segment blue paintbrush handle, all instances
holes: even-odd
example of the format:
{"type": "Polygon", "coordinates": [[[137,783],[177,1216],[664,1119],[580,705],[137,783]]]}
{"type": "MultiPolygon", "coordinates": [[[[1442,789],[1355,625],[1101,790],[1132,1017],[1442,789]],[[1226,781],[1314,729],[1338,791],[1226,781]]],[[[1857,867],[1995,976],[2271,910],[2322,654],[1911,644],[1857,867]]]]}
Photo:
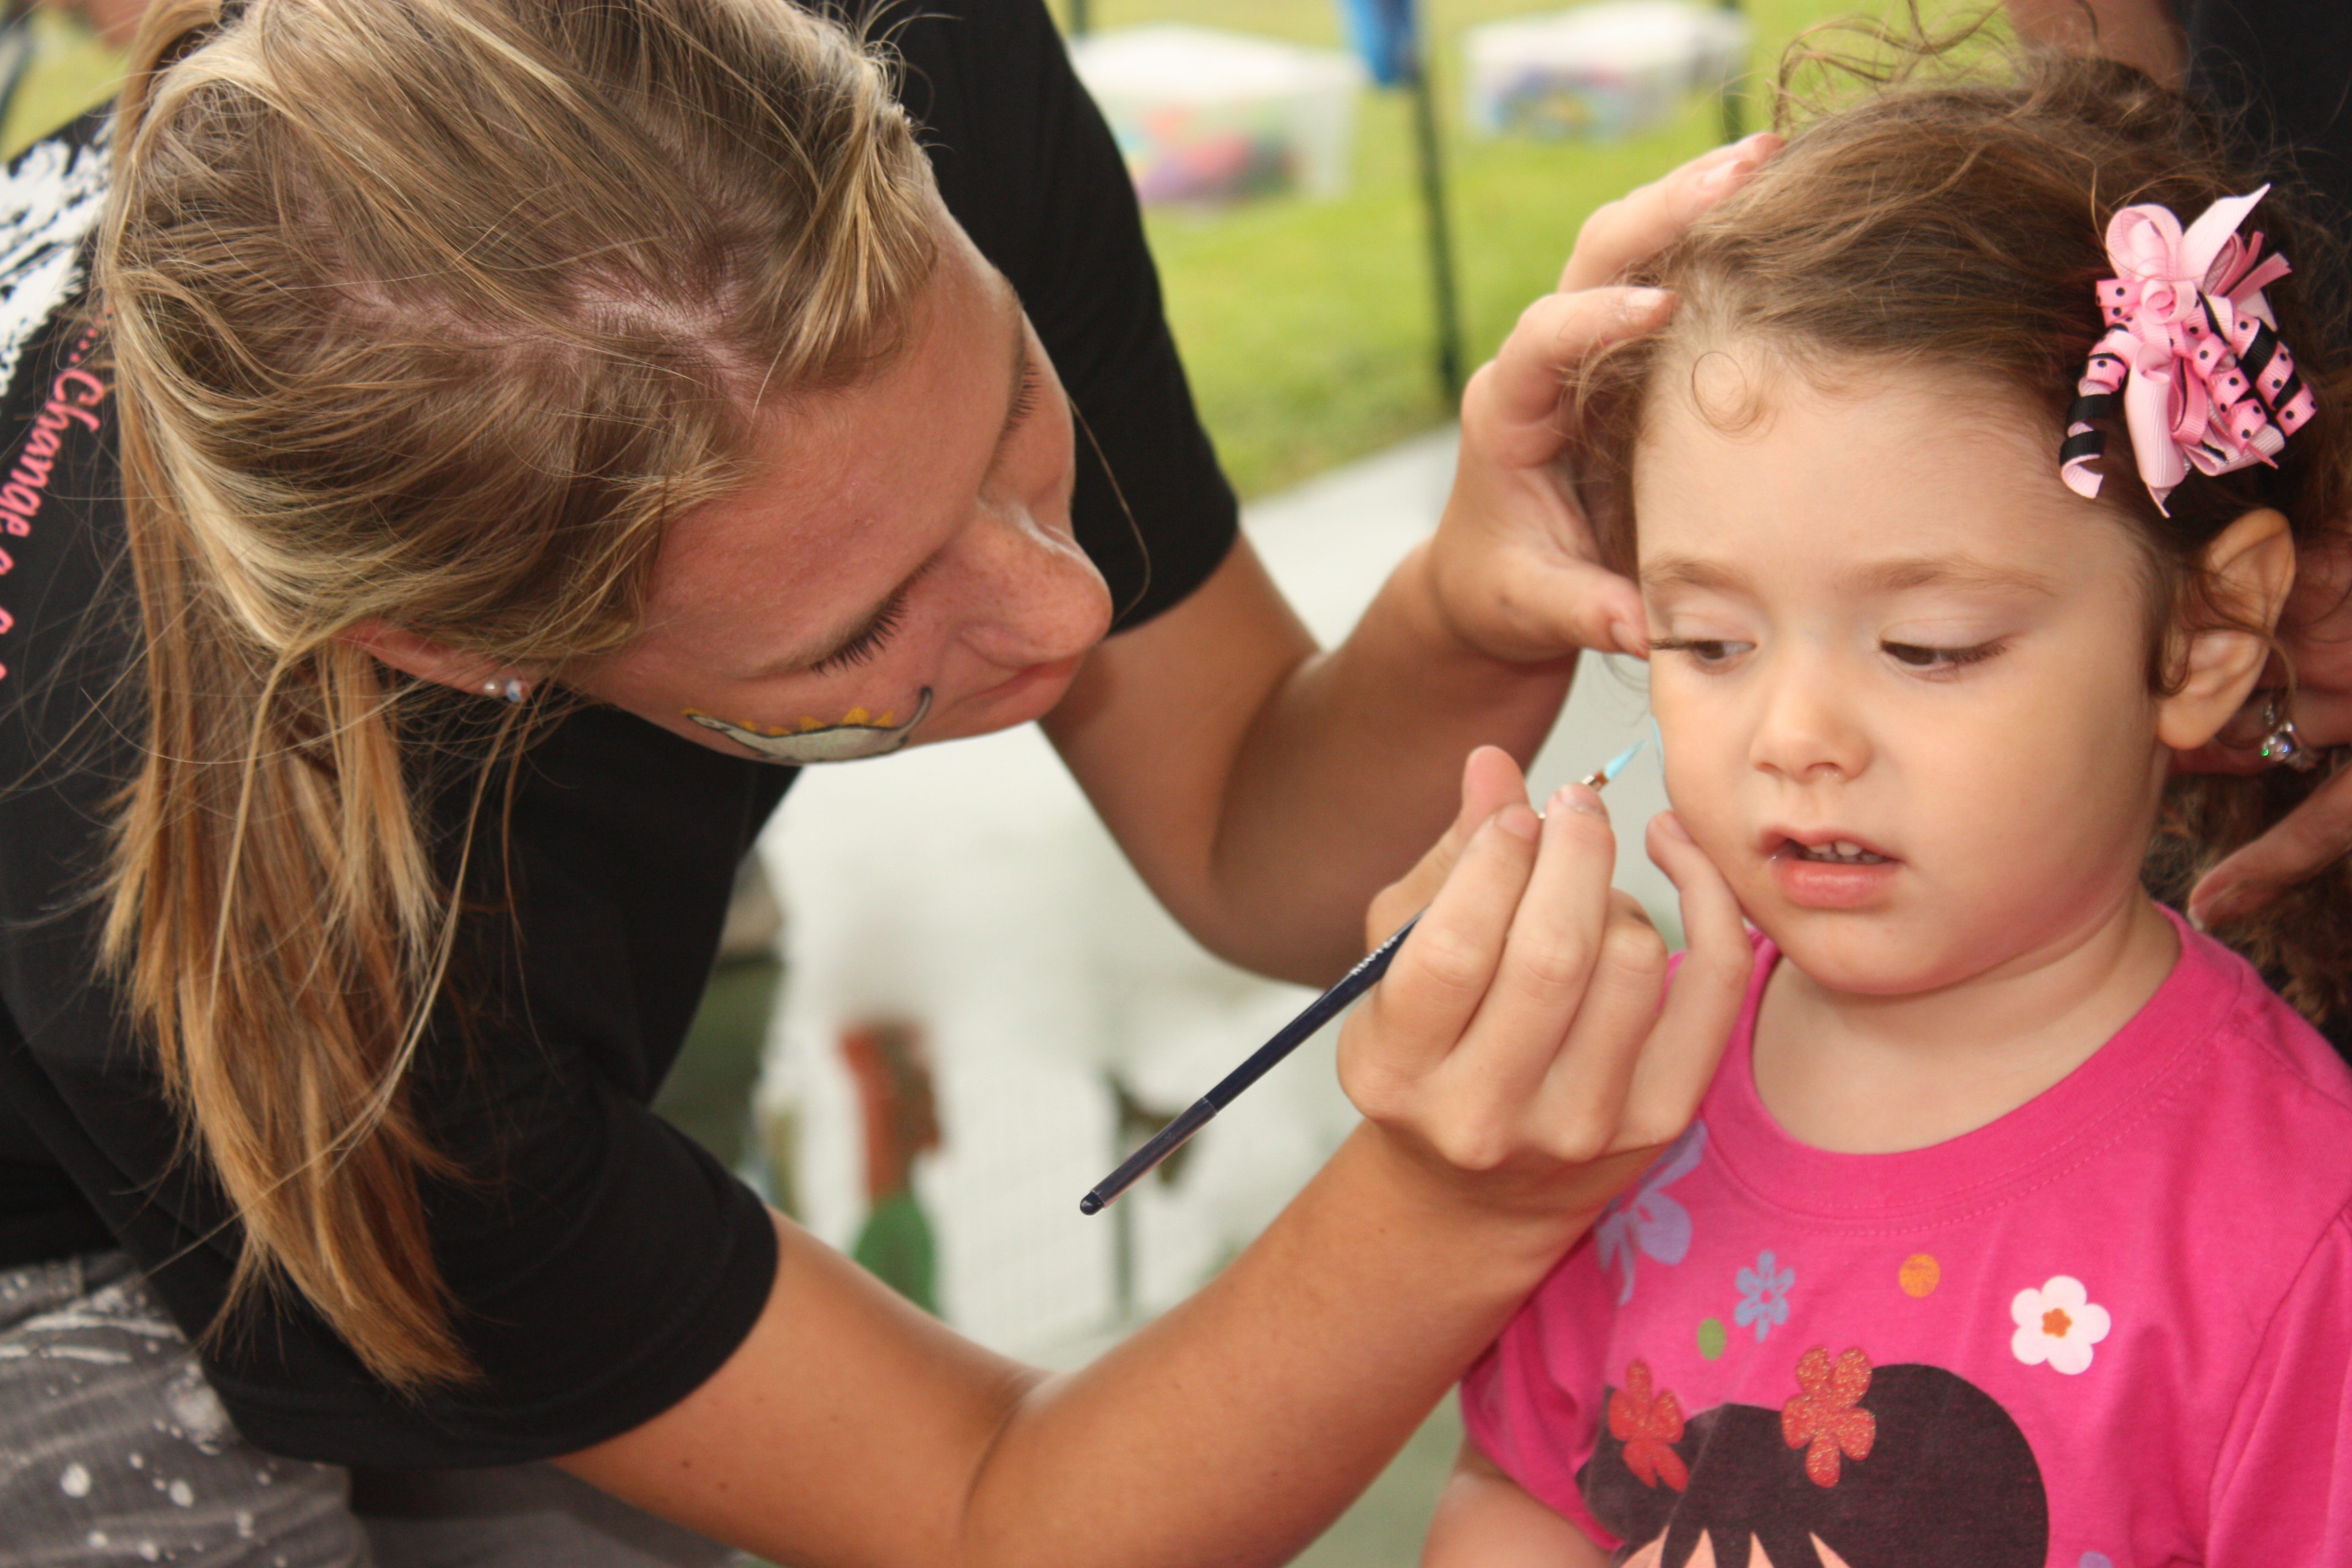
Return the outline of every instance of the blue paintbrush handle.
{"type": "Polygon", "coordinates": [[[1108,1175],[1081,1200],[1081,1213],[1089,1215],[1100,1211],[1177,1149],[1255,1082],[1350,1005],[1382,976],[1420,916],[1416,914],[1235,1068],[1108,1175]]]}

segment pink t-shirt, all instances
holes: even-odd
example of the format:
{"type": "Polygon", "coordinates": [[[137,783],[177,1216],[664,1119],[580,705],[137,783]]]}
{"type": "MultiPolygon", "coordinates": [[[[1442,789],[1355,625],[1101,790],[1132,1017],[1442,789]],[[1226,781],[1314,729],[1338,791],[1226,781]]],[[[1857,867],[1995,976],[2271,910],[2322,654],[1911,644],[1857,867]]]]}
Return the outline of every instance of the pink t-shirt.
{"type": "Polygon", "coordinates": [[[1766,941],[1740,1026],[1694,1126],[1559,1266],[1464,1381],[1463,1405],[1473,1441],[1522,1486],[1627,1562],[1753,1565],[1758,1549],[1774,1568],[2154,1568],[2154,1564],[2352,1565],[2352,1073],[2240,958],[2183,926],[2181,960],[2146,1008],[2068,1079],[1994,1123],[1931,1148],[1884,1156],[1825,1153],[1778,1128],[1755,1092],[1749,1051],[1755,1012],[1778,952],[1766,941]]]}

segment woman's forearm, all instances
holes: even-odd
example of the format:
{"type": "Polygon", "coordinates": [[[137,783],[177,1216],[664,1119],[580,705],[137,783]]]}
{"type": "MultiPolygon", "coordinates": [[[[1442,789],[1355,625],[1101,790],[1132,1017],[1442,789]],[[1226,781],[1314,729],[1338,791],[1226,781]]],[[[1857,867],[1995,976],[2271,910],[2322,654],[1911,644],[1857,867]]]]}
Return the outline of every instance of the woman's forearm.
{"type": "Polygon", "coordinates": [[[1423,545],[1401,563],[1343,644],[1299,663],[1269,694],[1244,737],[1228,776],[1212,858],[1214,886],[1236,910],[1297,906],[1297,950],[1287,966],[1296,978],[1328,983],[1363,952],[1362,911],[1372,894],[1408,866],[1452,815],[1464,758],[1481,743],[1498,746],[1527,765],[1555,723],[1575,670],[1574,655],[1541,663],[1509,663],[1484,655],[1454,637],[1437,610],[1423,545]]]}
{"type": "Polygon", "coordinates": [[[1050,1379],[965,1342],[784,1221],[780,1273],[766,1313],[734,1357],[688,1399],[640,1428],[562,1461],[569,1469],[645,1509],[773,1560],[814,1568],[1160,1568],[1286,1563],[1361,1491],[1583,1225],[1549,1210],[1514,1222],[1430,1192],[1368,1131],[1358,1134],[1268,1231],[1201,1293],[1078,1373],[1050,1379]]]}
{"type": "Polygon", "coordinates": [[[1522,797],[1496,803],[1489,773],[1510,763],[1486,752],[1466,771],[1465,813],[1476,826],[1441,841],[1383,901],[1427,900],[1427,912],[1382,981],[1347,1020],[1338,1051],[1342,1085],[1369,1120],[1266,1233],[1198,1296],[1080,1373],[1054,1384],[961,1339],[782,1219],[782,1258],[766,1311],[724,1366],[671,1410],[563,1462],[581,1476],[652,1511],[800,1568],[1128,1568],[1285,1562],[1356,1493],[1601,1208],[1688,1125],[1744,998],[1754,955],[1731,890],[1690,839],[1654,825],[1649,847],[1680,890],[1691,949],[1659,1007],[1667,954],[1653,926],[1606,889],[1614,840],[1599,797],[1570,786],[1540,818],[1522,797]]]}
{"type": "Polygon", "coordinates": [[[1465,755],[1481,742],[1502,746],[1524,762],[1544,738],[1565,692],[1573,663],[1513,664],[1475,653],[1450,634],[1435,608],[1422,550],[1399,565],[1346,642],[1319,653],[1244,542],[1213,578],[1174,611],[1100,647],[1045,727],[1113,835],[1164,906],[1207,948],[1247,968],[1310,984],[1327,984],[1363,952],[1365,906],[1447,826],[1465,755]]]}
{"type": "Polygon", "coordinates": [[[1390,1169],[1380,1136],[1367,1131],[1349,1143],[1275,1226],[1209,1287],[1077,1375],[1039,1386],[1009,1420],[974,1486],[966,1562],[977,1568],[1271,1564],[1290,1561],[1374,1478],[1580,1229],[1549,1215],[1511,1230],[1412,1192],[1390,1169]]]}

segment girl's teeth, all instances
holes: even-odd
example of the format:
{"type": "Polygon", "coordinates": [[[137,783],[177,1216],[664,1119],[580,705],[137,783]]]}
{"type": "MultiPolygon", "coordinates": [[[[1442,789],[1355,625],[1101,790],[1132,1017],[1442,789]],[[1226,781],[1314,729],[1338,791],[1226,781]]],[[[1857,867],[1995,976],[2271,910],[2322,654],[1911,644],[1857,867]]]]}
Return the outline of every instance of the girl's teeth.
{"type": "Polygon", "coordinates": [[[1821,846],[1797,846],[1797,851],[1801,858],[1822,863],[1873,864],[1883,863],[1885,858],[1874,852],[1867,850],[1853,841],[1838,840],[1821,846]]]}

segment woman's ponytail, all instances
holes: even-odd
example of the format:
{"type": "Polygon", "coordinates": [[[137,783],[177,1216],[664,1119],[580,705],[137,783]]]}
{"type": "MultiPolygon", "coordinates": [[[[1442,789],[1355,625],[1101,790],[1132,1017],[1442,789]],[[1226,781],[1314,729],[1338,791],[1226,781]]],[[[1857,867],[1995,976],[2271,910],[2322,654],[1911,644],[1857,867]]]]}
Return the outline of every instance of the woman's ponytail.
{"type": "Polygon", "coordinates": [[[147,16],[116,126],[116,171],[96,267],[119,393],[129,545],[144,627],[145,752],[116,826],[104,949],[204,1162],[243,1229],[230,1305],[282,1286],[309,1300],[383,1383],[413,1392],[472,1372],[431,1247],[424,1184],[462,1177],[436,1151],[406,1087],[457,939],[456,904],[487,784],[524,738],[529,709],[488,709],[453,841],[423,804],[419,723],[457,699],[390,675],[350,635],[387,625],[499,664],[553,668],[626,641],[667,521],[740,483],[739,454],[758,391],[843,383],[891,353],[932,259],[929,173],[877,58],[834,25],[762,0],[162,0],[147,16]]]}

